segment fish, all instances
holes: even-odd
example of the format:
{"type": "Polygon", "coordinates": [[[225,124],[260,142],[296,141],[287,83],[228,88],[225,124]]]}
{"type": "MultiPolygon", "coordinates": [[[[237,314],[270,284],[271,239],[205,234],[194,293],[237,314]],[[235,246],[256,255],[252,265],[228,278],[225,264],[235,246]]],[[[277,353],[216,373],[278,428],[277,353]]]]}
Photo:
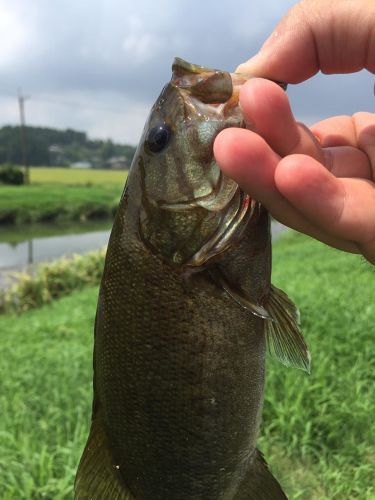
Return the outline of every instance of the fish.
{"type": "Polygon", "coordinates": [[[214,158],[213,141],[224,128],[245,126],[239,103],[239,90],[249,76],[207,68],[176,58],[172,66],[172,78],[165,86],[150,112],[130,169],[110,236],[99,293],[95,323],[93,366],[93,398],[91,428],[75,479],[75,500],[275,500],[287,498],[256,445],[263,407],[266,349],[283,364],[310,371],[310,354],[299,328],[298,310],[286,294],[271,284],[271,255],[270,218],[267,210],[221,171],[214,158]]]}

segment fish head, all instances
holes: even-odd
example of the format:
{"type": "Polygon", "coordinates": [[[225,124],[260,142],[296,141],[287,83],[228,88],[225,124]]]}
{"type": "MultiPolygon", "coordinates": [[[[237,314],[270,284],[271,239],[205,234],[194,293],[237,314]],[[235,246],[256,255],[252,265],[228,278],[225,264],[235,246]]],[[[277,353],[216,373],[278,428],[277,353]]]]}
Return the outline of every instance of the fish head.
{"type": "Polygon", "coordinates": [[[220,131],[228,127],[244,127],[244,122],[238,103],[239,88],[248,78],[243,76],[190,64],[177,58],[173,64],[171,81],[165,86],[152,109],[144,130],[129,176],[129,182],[136,182],[140,185],[139,202],[139,235],[145,245],[155,253],[177,266],[184,267],[200,267],[228,250],[244,226],[256,204],[241,191],[236,182],[224,175],[215,161],[213,147],[214,139],[220,131]]]}
{"type": "MultiPolygon", "coordinates": [[[[149,200],[163,208],[183,208],[201,206],[208,208],[215,197],[215,191],[221,174],[213,155],[213,143],[216,136],[223,129],[230,126],[242,126],[243,120],[238,105],[238,100],[233,94],[233,87],[231,75],[226,72],[211,70],[177,60],[173,65],[173,73],[171,81],[166,85],[152,110],[143,138],[144,161],[148,168],[145,177],[145,186],[149,200]]],[[[234,186],[234,181],[226,178],[225,183],[234,186]]]]}

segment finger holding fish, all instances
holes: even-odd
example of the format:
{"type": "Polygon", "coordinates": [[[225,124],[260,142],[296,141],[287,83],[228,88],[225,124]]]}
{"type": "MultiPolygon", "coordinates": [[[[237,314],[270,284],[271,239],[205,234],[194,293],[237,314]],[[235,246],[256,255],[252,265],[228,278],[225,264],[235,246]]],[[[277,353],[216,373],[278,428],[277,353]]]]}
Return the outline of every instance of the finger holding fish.
{"type": "MultiPolygon", "coordinates": [[[[260,136],[250,131],[229,129],[222,132],[215,143],[215,155],[224,173],[238,182],[241,187],[253,197],[265,205],[273,216],[282,223],[294,229],[307,234],[335,247],[342,248],[342,242],[312,222],[306,219],[306,215],[283,194],[276,183],[276,169],[283,168],[281,163],[286,161],[281,159],[260,136]]],[[[349,251],[355,251],[355,246],[349,243],[344,248],[349,251]]],[[[299,182],[304,182],[302,169],[298,169],[299,182]]],[[[313,203],[312,209],[315,210],[317,204],[313,203]]],[[[300,189],[300,183],[295,188],[300,189]]]]}
{"type": "Polygon", "coordinates": [[[371,243],[374,238],[375,216],[368,207],[374,207],[373,160],[375,137],[373,126],[374,115],[360,112],[338,129],[337,121],[323,122],[314,126],[311,130],[295,121],[286,96],[277,86],[262,79],[253,79],[243,86],[240,98],[245,120],[254,133],[231,129],[223,131],[217,138],[215,144],[216,159],[225,173],[239,182],[244,190],[266,205],[274,217],[288,226],[312,236],[332,246],[355,253],[362,253],[370,262],[375,259],[371,243]]]}
{"type": "Polygon", "coordinates": [[[261,136],[280,157],[290,154],[297,153],[303,153],[315,158],[319,161],[324,161],[322,151],[318,142],[311,132],[304,125],[297,123],[293,115],[287,94],[283,91],[281,87],[274,82],[259,78],[252,78],[242,86],[240,93],[240,105],[247,127],[261,136]]]}

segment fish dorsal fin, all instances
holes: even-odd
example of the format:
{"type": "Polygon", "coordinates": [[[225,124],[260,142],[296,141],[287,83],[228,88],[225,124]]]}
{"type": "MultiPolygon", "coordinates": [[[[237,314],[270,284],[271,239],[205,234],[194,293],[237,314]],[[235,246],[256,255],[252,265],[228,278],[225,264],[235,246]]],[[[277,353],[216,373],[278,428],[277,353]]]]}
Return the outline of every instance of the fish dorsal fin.
{"type": "Polygon", "coordinates": [[[298,368],[310,373],[310,369],[311,357],[307,346],[301,333],[299,326],[299,313],[297,307],[283,291],[271,285],[268,303],[266,307],[271,319],[266,325],[266,333],[268,349],[271,355],[285,365],[298,368]]]}

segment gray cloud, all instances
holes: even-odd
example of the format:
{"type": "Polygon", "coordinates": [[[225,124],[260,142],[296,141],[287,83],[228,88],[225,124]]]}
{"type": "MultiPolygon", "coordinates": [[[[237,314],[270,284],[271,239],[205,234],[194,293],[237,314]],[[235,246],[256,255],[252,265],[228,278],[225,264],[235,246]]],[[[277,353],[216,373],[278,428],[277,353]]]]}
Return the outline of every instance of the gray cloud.
{"type": "MultiPolygon", "coordinates": [[[[32,124],[79,128],[100,136],[135,143],[141,131],[143,122],[149,109],[164,83],[169,79],[171,62],[176,55],[199,64],[231,70],[255,53],[282,15],[295,2],[291,0],[264,0],[260,2],[238,0],[230,4],[209,0],[172,1],[124,0],[66,0],[62,2],[43,0],[0,0],[0,29],[6,42],[0,47],[0,90],[11,90],[21,85],[33,98],[27,103],[28,121],[32,124]],[[42,98],[58,101],[76,101],[87,108],[53,104],[42,98]],[[123,115],[100,111],[99,107],[123,111],[123,115]]],[[[346,77],[317,77],[305,84],[291,88],[289,92],[296,112],[301,118],[315,119],[334,113],[352,113],[359,105],[368,110],[373,101],[367,93],[372,77],[363,73],[346,77]]],[[[2,93],[2,123],[17,121],[17,111],[11,105],[15,97],[2,93]]]]}

